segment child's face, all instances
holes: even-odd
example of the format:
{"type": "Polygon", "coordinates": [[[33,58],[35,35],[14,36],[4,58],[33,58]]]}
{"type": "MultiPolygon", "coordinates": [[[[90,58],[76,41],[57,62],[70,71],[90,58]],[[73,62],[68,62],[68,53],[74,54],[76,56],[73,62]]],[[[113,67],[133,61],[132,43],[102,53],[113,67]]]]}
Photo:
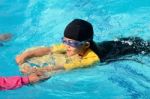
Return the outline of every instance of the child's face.
{"type": "Polygon", "coordinates": [[[84,52],[87,47],[85,47],[85,42],[81,42],[71,39],[64,37],[63,40],[64,45],[65,43],[66,48],[66,52],[67,56],[72,56],[76,54],[80,54],[83,53],[83,50],[84,52]]]}

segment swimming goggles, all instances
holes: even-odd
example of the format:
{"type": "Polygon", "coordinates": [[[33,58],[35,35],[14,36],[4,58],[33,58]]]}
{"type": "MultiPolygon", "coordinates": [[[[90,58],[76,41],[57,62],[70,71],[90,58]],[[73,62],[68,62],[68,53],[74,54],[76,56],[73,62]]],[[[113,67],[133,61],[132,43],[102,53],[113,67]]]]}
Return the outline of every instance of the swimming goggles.
{"type": "Polygon", "coordinates": [[[80,42],[81,41],[68,40],[67,40],[63,38],[62,37],[62,41],[64,44],[77,48],[75,47],[79,47],[84,44],[84,41],[80,42]]]}

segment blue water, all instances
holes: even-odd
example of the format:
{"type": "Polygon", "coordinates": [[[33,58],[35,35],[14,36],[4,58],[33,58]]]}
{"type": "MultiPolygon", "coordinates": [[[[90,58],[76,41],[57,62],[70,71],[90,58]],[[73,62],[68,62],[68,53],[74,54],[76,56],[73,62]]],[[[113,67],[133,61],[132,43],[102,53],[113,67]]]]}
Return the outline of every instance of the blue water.
{"type": "MultiPolygon", "coordinates": [[[[69,22],[75,18],[81,18],[87,20],[93,24],[95,33],[94,39],[97,41],[111,40],[118,37],[139,36],[148,41],[150,37],[149,31],[150,31],[150,0],[0,0],[0,33],[7,32],[12,33],[13,37],[11,41],[5,42],[3,47],[0,47],[0,76],[4,76],[21,75],[15,62],[15,56],[27,48],[35,46],[43,45],[48,46],[57,42],[60,42],[63,35],[63,31],[65,27],[69,22]]],[[[150,99],[150,56],[144,56],[141,55],[129,57],[139,61],[130,61],[130,60],[114,62],[109,64],[97,64],[91,68],[83,69],[79,69],[55,75],[50,79],[44,82],[36,84],[32,86],[25,86],[21,88],[15,90],[3,91],[0,92],[0,99],[150,99]]]]}

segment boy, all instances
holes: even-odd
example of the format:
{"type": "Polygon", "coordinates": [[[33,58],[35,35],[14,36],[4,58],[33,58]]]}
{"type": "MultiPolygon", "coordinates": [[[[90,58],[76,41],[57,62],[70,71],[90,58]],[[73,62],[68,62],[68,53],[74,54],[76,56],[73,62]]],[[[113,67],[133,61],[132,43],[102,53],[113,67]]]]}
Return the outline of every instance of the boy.
{"type": "MultiPolygon", "coordinates": [[[[49,48],[41,48],[30,51],[28,51],[16,57],[16,62],[20,65],[24,63],[27,59],[34,57],[42,56],[48,54],[53,55],[53,53],[59,53],[64,54],[66,58],[65,63],[59,65],[53,66],[47,66],[39,69],[49,71],[68,70],[85,67],[91,66],[91,64],[93,64],[99,61],[104,62],[105,62],[112,59],[117,59],[118,57],[130,54],[138,54],[142,52],[143,50],[143,53],[149,53],[150,51],[150,43],[148,43],[139,38],[136,37],[132,38],[122,38],[116,41],[106,41],[99,43],[96,44],[93,40],[93,36],[94,34],[92,25],[88,22],[84,20],[78,19],[76,19],[69,23],[65,29],[64,33],[64,37],[62,39],[63,44],[53,46],[49,48]]],[[[32,68],[28,68],[21,71],[25,72],[23,73],[32,72],[32,68]]]]}

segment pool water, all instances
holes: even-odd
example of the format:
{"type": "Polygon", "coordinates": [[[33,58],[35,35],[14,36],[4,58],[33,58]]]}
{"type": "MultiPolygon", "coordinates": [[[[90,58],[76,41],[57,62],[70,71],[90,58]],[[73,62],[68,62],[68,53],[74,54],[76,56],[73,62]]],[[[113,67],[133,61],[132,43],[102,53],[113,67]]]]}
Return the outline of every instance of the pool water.
{"type": "MultiPolygon", "coordinates": [[[[45,46],[49,46],[55,43],[60,42],[63,35],[63,31],[65,27],[69,22],[75,18],[81,18],[87,20],[93,24],[95,33],[94,40],[99,42],[102,41],[115,39],[119,37],[137,36],[141,37],[145,40],[150,40],[150,33],[149,35],[150,28],[150,0],[0,0],[0,33],[7,32],[14,34],[12,40],[8,42],[4,42],[4,46],[0,48],[0,76],[4,76],[21,75],[15,62],[15,57],[24,50],[30,47],[43,45],[45,46]]],[[[24,86],[21,88],[15,90],[3,91],[0,92],[0,98],[3,99],[70,99],[150,99],[150,56],[137,55],[129,57],[133,60],[118,61],[111,63],[107,64],[103,64],[99,63],[94,66],[90,68],[72,70],[74,71],[65,72],[56,75],[44,82],[35,84],[31,86],[24,86]]]]}

